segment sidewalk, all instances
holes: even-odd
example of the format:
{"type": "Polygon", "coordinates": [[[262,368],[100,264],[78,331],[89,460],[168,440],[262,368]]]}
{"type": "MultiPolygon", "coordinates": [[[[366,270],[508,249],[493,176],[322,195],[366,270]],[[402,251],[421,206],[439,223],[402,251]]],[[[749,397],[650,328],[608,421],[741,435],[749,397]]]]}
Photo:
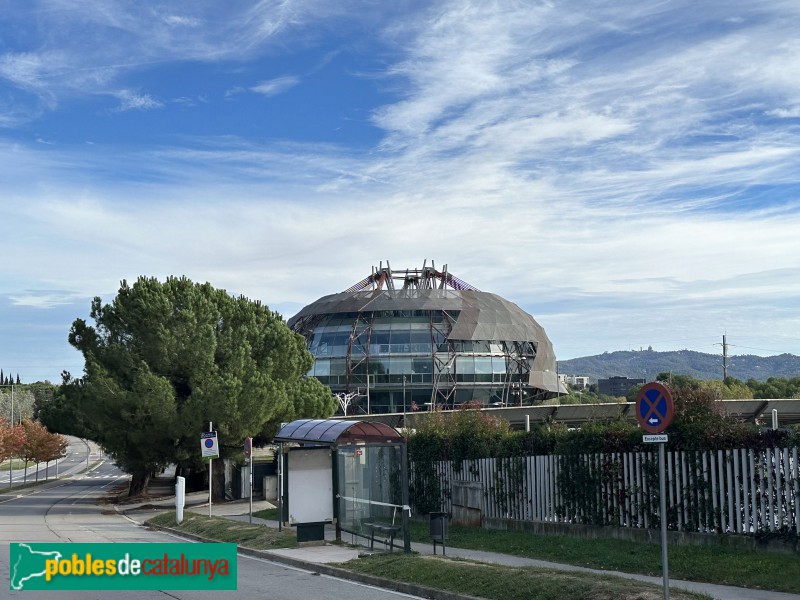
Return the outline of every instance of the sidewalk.
{"type": "MultiPolygon", "coordinates": [[[[259,551],[260,555],[267,556],[276,561],[319,571],[322,565],[334,565],[351,560],[368,551],[364,545],[367,540],[354,535],[342,533],[342,541],[357,547],[330,544],[305,546],[297,548],[259,551]]],[[[593,569],[497,553],[446,547],[446,557],[514,567],[533,567],[556,570],[589,573],[605,576],[610,575],[650,583],[661,587],[663,578],[642,575],[593,569]]],[[[670,589],[678,589],[707,594],[718,600],[800,600],[800,595],[670,579],[670,589]]],[[[249,504],[247,500],[212,505],[212,515],[245,522],[249,521],[249,504]]],[[[198,493],[187,494],[186,510],[208,515],[207,493],[198,493]]],[[[433,555],[433,544],[412,542],[412,551],[425,555],[433,555]]],[[[149,503],[154,507],[159,506],[164,510],[174,509],[174,497],[149,503]]],[[[274,507],[271,503],[261,500],[253,500],[253,512],[274,507]]],[[[277,528],[278,522],[253,517],[252,523],[277,528]]],[[[335,541],[335,529],[328,525],[325,532],[327,541],[335,541]]],[[[347,571],[335,568],[330,574],[340,577],[347,577],[347,571]]],[[[441,555],[443,549],[438,544],[437,553],[441,555]]],[[[146,514],[144,521],[151,516],[146,514]]]]}

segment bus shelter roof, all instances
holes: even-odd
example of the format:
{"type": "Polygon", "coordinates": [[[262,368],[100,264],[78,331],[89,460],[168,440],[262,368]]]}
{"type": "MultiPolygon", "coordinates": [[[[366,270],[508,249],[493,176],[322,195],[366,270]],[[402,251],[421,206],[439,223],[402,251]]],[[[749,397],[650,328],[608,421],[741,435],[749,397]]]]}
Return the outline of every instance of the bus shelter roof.
{"type": "Polygon", "coordinates": [[[383,423],[377,422],[324,419],[302,419],[290,422],[283,426],[274,438],[274,442],[290,442],[312,444],[325,444],[333,446],[363,443],[388,443],[392,444],[405,443],[403,436],[395,429],[383,423]]]}

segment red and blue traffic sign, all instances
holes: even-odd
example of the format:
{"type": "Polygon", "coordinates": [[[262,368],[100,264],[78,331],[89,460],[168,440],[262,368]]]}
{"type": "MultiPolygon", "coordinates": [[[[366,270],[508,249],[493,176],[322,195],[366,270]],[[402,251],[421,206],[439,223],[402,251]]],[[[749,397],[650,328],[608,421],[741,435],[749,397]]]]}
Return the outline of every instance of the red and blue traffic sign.
{"type": "Polygon", "coordinates": [[[218,458],[219,456],[218,440],[216,431],[209,432],[202,432],[200,440],[201,446],[201,456],[204,458],[208,457],[211,458],[218,458]]]}
{"type": "Polygon", "coordinates": [[[663,432],[672,422],[674,414],[674,406],[672,397],[668,389],[660,383],[652,382],[643,386],[636,396],[636,418],[643,429],[649,433],[656,434],[663,432]]]}

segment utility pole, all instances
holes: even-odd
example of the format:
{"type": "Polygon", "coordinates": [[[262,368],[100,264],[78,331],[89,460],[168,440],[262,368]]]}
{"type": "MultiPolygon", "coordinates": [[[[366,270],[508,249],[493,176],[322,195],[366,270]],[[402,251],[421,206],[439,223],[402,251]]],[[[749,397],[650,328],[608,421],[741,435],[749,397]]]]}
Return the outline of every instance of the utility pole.
{"type": "Polygon", "coordinates": [[[723,336],[722,346],[723,352],[723,381],[727,380],[728,358],[727,347],[726,336],[724,333],[723,336]]]}

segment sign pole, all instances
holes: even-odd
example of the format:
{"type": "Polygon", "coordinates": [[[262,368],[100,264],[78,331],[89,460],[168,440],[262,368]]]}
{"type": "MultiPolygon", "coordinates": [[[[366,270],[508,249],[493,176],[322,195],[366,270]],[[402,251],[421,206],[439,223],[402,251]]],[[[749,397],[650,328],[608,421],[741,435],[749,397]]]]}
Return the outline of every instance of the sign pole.
{"type": "Polygon", "coordinates": [[[664,386],[657,382],[651,382],[642,387],[636,397],[636,417],[641,427],[651,435],[643,435],[643,443],[657,443],[659,447],[659,476],[660,514],[663,582],[663,600],[669,600],[669,583],[668,564],[666,499],[665,482],[666,478],[665,469],[665,446],[668,441],[668,435],[664,433],[667,428],[672,422],[674,415],[674,403],[670,391],[664,386]]]}
{"type": "Polygon", "coordinates": [[[662,554],[663,592],[663,600],[669,600],[669,584],[668,563],[667,540],[667,517],[666,510],[665,473],[665,443],[659,443],[659,481],[660,503],[661,536],[662,554]]]}
{"type": "MultiPolygon", "coordinates": [[[[211,517],[212,515],[212,490],[213,468],[212,469],[213,462],[213,458],[209,458],[209,502],[208,509],[209,507],[209,512],[208,516],[211,517]]],[[[209,432],[213,431],[212,423],[213,422],[209,421],[209,432]]]]}
{"type": "Polygon", "coordinates": [[[282,467],[283,463],[283,442],[279,442],[278,463],[277,467],[278,479],[278,496],[277,500],[278,508],[278,528],[279,532],[282,531],[283,515],[283,505],[282,501],[283,491],[283,471],[282,467]]]}
{"type": "Polygon", "coordinates": [[[253,512],[253,458],[251,453],[249,461],[249,475],[250,483],[249,506],[249,523],[252,524],[253,512]]]}

